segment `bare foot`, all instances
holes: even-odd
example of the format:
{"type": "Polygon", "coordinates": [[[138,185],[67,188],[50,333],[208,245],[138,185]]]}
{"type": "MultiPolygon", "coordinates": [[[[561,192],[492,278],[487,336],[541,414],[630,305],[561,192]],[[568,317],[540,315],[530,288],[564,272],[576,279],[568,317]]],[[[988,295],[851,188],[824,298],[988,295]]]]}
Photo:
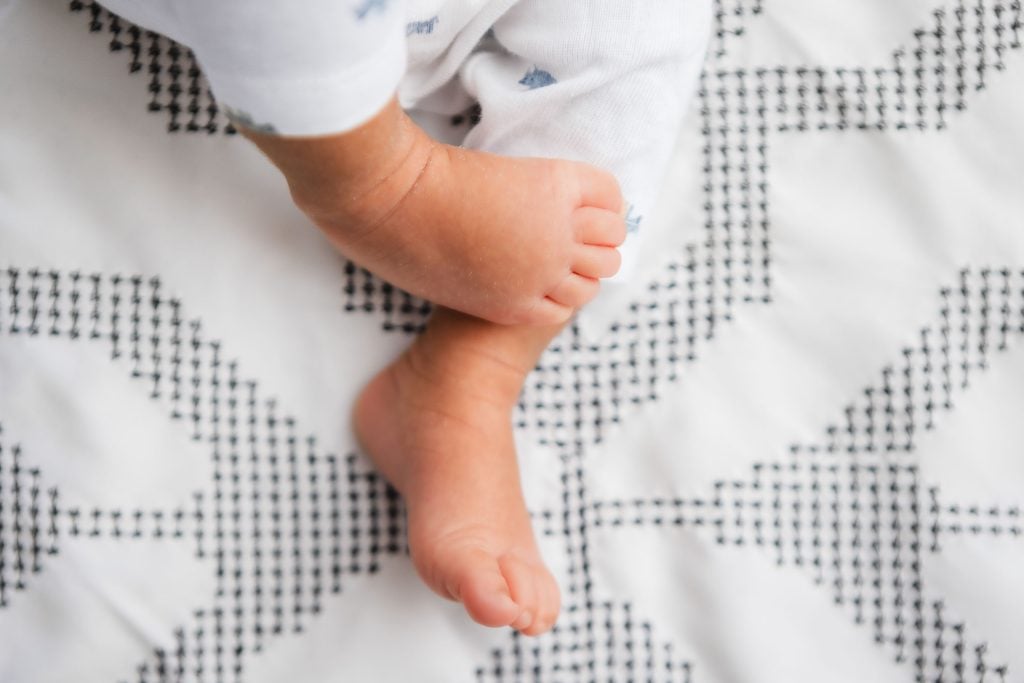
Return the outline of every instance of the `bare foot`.
{"type": "Polygon", "coordinates": [[[394,104],[356,131],[326,138],[275,138],[246,133],[275,161],[288,178],[295,201],[345,255],[395,285],[435,303],[491,321],[506,324],[556,324],[566,321],[576,309],[597,295],[599,279],[613,275],[621,265],[617,249],[626,236],[622,197],[613,175],[581,163],[550,159],[506,157],[445,145],[433,141],[394,104]]]}
{"type": "Polygon", "coordinates": [[[472,619],[489,627],[511,626],[530,636],[551,629],[561,605],[557,585],[539,554],[522,496],[511,428],[511,412],[526,374],[558,328],[508,327],[481,321],[440,308],[425,332],[404,355],[375,377],[360,395],[354,415],[357,434],[381,473],[403,494],[408,510],[410,551],[416,568],[428,586],[443,597],[462,602],[472,619]]]}

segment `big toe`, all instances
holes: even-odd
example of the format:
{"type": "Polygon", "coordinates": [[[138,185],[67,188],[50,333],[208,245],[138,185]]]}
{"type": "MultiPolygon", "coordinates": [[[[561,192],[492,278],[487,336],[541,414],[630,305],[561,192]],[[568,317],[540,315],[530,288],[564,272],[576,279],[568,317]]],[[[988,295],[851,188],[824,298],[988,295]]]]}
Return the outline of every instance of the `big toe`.
{"type": "Polygon", "coordinates": [[[445,586],[447,594],[461,602],[471,618],[480,624],[491,627],[510,626],[519,619],[524,610],[512,597],[510,588],[496,558],[484,551],[474,550],[457,557],[452,556],[446,564],[452,569],[446,573],[443,566],[438,572],[448,575],[436,577],[445,586]]]}
{"type": "Polygon", "coordinates": [[[515,556],[502,557],[499,563],[515,603],[522,608],[522,612],[512,626],[527,635],[538,635],[550,629],[557,617],[560,606],[560,599],[557,585],[549,571],[542,565],[525,561],[515,556]]]}
{"type": "Polygon", "coordinates": [[[541,563],[525,561],[513,554],[506,554],[499,558],[485,550],[475,548],[465,552],[448,555],[443,564],[433,567],[427,582],[436,582],[441,592],[461,602],[469,615],[476,622],[489,627],[511,626],[527,635],[537,635],[550,629],[558,615],[560,604],[558,587],[550,573],[541,563]],[[445,573],[446,568],[452,568],[451,572],[445,573]]]}
{"type": "Polygon", "coordinates": [[[581,204],[610,211],[614,214],[621,214],[623,207],[623,198],[619,184],[614,175],[601,169],[582,163],[577,163],[576,168],[581,194],[581,204]]]}
{"type": "Polygon", "coordinates": [[[551,326],[564,324],[571,318],[580,304],[565,302],[550,295],[534,300],[532,306],[502,322],[505,324],[551,326]]]}

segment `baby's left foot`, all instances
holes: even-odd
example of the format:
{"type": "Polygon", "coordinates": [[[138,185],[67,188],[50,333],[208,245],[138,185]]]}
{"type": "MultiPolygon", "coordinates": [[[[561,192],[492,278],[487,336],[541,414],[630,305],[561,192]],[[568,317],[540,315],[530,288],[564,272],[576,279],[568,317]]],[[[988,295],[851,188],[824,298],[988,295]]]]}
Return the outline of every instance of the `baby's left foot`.
{"type": "Polygon", "coordinates": [[[381,473],[403,494],[408,510],[410,551],[418,572],[430,588],[446,598],[462,602],[472,619],[489,627],[510,626],[528,635],[537,635],[552,627],[559,610],[559,591],[538,550],[521,492],[511,426],[511,413],[525,375],[557,329],[502,327],[440,308],[425,332],[404,355],[375,377],[360,395],[354,415],[357,434],[381,473]]]}

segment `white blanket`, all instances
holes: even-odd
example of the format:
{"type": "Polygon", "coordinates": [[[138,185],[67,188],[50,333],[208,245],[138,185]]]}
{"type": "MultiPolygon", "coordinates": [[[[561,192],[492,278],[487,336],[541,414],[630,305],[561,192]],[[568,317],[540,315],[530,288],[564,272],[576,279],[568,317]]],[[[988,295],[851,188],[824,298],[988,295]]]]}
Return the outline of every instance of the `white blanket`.
{"type": "Polygon", "coordinates": [[[1024,419],[1024,130],[1020,0],[894,1],[717,0],[717,32],[696,103],[687,119],[661,209],[646,225],[660,235],[636,279],[598,302],[590,317],[556,341],[526,385],[516,419],[524,486],[544,553],[563,589],[564,611],[554,632],[534,640],[477,626],[421,585],[404,553],[402,506],[356,449],[347,418],[353,397],[364,382],[402,348],[425,319],[426,307],[341,260],[291,206],[282,181],[248,144],[229,134],[188,52],[80,2],[0,0],[0,682],[9,683],[424,681],[850,681],[1024,681],[1024,419]]]}

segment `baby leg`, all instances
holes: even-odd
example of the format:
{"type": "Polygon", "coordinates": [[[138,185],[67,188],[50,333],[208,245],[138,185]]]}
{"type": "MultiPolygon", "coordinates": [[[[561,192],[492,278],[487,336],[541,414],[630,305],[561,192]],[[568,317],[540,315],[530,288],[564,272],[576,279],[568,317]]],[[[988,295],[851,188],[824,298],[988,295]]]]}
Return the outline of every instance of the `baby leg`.
{"type": "Polygon", "coordinates": [[[363,446],[383,475],[401,492],[407,505],[411,554],[418,572],[430,588],[445,598],[461,601],[472,618],[487,626],[513,626],[528,635],[536,635],[552,627],[561,604],[557,584],[543,563],[535,541],[521,491],[510,417],[525,377],[560,327],[502,326],[441,308],[436,311],[426,330],[403,355],[374,378],[359,397],[355,413],[355,427],[363,446]]]}

